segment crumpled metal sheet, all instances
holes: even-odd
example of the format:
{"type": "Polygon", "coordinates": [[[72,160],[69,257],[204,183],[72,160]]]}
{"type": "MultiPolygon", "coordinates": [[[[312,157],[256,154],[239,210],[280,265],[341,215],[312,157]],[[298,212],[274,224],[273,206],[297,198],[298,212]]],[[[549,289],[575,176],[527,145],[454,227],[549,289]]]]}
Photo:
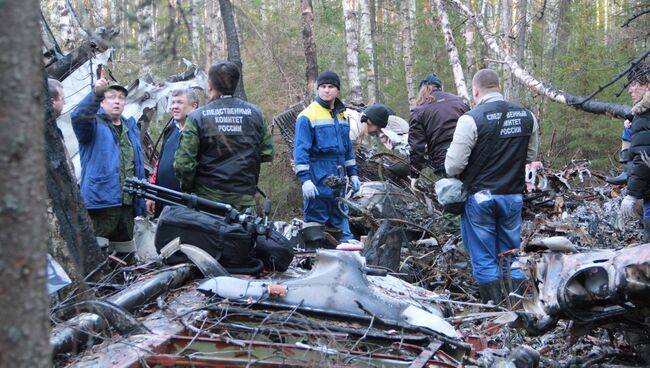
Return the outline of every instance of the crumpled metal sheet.
{"type": "Polygon", "coordinates": [[[285,280],[247,280],[230,277],[218,277],[210,279],[199,286],[199,290],[227,299],[278,307],[292,308],[335,316],[369,320],[375,318],[383,323],[408,328],[423,327],[437,333],[455,339],[459,338],[453,326],[443,319],[440,310],[435,314],[401,300],[377,293],[370,287],[370,283],[363,270],[365,266],[365,259],[355,252],[347,252],[332,250],[318,250],[316,262],[311,271],[301,278],[285,280]],[[271,298],[268,294],[268,287],[271,283],[285,285],[288,289],[286,296],[271,298]]]}
{"type": "Polygon", "coordinates": [[[554,320],[565,318],[580,322],[593,322],[616,316],[633,313],[650,305],[650,263],[650,243],[618,250],[598,250],[575,254],[568,254],[553,252],[520,256],[519,261],[524,272],[536,283],[538,292],[533,300],[524,303],[525,310],[539,320],[554,320]]]}

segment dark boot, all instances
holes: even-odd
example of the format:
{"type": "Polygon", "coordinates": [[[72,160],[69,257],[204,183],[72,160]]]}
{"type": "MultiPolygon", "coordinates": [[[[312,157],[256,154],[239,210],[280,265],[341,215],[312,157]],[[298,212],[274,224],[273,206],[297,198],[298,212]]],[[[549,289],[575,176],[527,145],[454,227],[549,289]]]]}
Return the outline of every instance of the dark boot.
{"type": "Polygon", "coordinates": [[[497,305],[501,303],[504,299],[500,284],[498,280],[496,281],[490,282],[483,284],[479,285],[479,292],[483,303],[486,304],[492,299],[493,304],[497,305]]]}
{"type": "Polygon", "coordinates": [[[628,175],[629,157],[629,153],[628,149],[625,149],[620,152],[619,160],[623,165],[623,172],[619,175],[615,177],[606,177],[606,182],[615,185],[622,185],[627,183],[628,175]]]}

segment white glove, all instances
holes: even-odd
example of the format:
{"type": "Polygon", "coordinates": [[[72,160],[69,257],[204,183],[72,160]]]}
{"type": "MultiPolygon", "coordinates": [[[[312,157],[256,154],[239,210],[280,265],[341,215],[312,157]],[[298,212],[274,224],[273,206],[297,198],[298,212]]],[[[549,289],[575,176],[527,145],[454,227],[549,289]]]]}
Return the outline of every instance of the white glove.
{"type": "Polygon", "coordinates": [[[359,191],[361,183],[359,177],[355,175],[353,176],[351,176],[350,179],[351,184],[353,193],[355,193],[358,191],[359,191]]]}
{"type": "Polygon", "coordinates": [[[319,193],[316,187],[311,180],[307,180],[302,184],[302,188],[303,198],[306,199],[312,199],[316,197],[319,193]]]}
{"type": "Polygon", "coordinates": [[[416,185],[418,181],[418,179],[416,178],[410,178],[410,185],[411,189],[416,190],[418,190],[416,186],[416,185]]]}
{"type": "Polygon", "coordinates": [[[621,211],[623,218],[627,218],[638,217],[639,210],[638,206],[639,200],[633,196],[627,195],[621,203],[621,211]]]}

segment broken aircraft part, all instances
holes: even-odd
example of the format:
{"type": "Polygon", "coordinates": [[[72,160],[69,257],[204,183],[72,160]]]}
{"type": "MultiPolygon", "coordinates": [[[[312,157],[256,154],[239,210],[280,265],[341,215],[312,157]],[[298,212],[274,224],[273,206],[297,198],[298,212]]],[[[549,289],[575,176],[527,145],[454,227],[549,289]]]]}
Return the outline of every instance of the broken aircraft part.
{"type": "Polygon", "coordinates": [[[338,316],[367,320],[376,319],[385,324],[409,328],[422,327],[452,339],[459,339],[452,325],[442,319],[442,313],[439,309],[433,313],[403,301],[384,295],[379,295],[371,289],[367,277],[362,271],[365,267],[365,259],[357,253],[331,250],[318,250],[315,263],[310,272],[302,278],[276,281],[264,280],[246,280],[229,277],[217,277],[209,280],[200,285],[199,290],[230,300],[241,301],[249,301],[266,306],[289,308],[296,308],[300,310],[338,316]],[[268,295],[267,286],[269,284],[285,285],[288,289],[287,295],[270,299],[268,295]]]}

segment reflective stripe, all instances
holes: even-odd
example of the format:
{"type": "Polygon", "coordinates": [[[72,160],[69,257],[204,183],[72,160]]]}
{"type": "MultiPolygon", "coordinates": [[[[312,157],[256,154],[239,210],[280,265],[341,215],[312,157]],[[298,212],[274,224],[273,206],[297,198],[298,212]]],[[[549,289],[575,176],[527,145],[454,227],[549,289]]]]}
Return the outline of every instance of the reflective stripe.
{"type": "Polygon", "coordinates": [[[300,164],[295,166],[296,170],[296,172],[304,171],[306,170],[310,170],[310,165],[308,164],[300,164]]]}
{"type": "Polygon", "coordinates": [[[350,159],[352,160],[347,160],[345,161],[345,165],[346,167],[351,166],[357,165],[356,164],[356,163],[355,159],[350,159]]]}
{"type": "Polygon", "coordinates": [[[334,125],[334,120],[330,118],[331,119],[320,119],[312,121],[310,121],[310,124],[312,128],[319,126],[332,125],[334,125]]]}

